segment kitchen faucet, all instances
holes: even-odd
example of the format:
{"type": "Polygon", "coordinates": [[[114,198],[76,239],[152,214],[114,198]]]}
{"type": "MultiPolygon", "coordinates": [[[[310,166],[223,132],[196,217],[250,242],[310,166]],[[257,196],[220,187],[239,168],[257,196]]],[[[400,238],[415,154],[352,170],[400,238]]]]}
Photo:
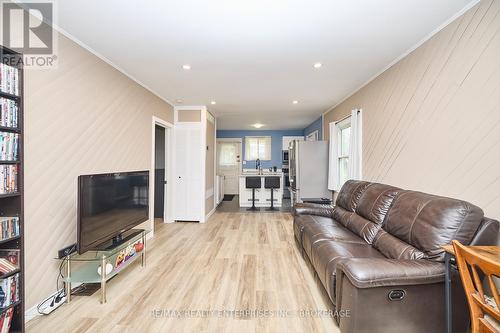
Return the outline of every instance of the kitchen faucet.
{"type": "Polygon", "coordinates": [[[261,163],[260,159],[256,159],[256,171],[257,169],[260,175],[261,172],[261,163]]]}

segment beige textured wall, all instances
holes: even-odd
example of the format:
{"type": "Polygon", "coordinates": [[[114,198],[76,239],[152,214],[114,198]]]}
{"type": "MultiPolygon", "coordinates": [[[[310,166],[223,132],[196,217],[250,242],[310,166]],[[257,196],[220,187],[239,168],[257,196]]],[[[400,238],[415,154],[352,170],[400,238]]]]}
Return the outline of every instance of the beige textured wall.
{"type": "Polygon", "coordinates": [[[452,23],[408,56],[393,66],[330,112],[325,115],[325,138],[328,138],[328,124],[348,114],[352,108],[362,108],[364,112],[363,157],[363,175],[366,179],[437,194],[465,199],[482,207],[489,217],[500,219],[500,1],[484,0],[464,15],[452,23]]]}
{"type": "MultiPolygon", "coordinates": [[[[207,113],[208,117],[207,118],[206,141],[206,144],[208,148],[205,158],[206,160],[205,167],[206,173],[205,177],[206,191],[211,190],[214,194],[215,188],[214,170],[215,154],[215,123],[211,121],[212,116],[207,113]]],[[[211,195],[210,197],[206,198],[205,209],[205,214],[208,214],[214,207],[214,195],[211,195]]]]}
{"type": "Polygon", "coordinates": [[[25,95],[26,132],[25,151],[25,195],[26,293],[27,297],[26,310],[54,291],[58,272],[58,262],[53,259],[59,249],[76,241],[76,214],[77,176],[83,174],[118,171],[149,170],[151,166],[152,115],[173,123],[173,111],[171,106],[93,55],[64,37],[59,37],[59,66],[57,70],[25,70],[25,95]]]}
{"type": "Polygon", "coordinates": [[[201,111],[199,110],[179,110],[178,113],[178,122],[201,122],[201,111]]]}

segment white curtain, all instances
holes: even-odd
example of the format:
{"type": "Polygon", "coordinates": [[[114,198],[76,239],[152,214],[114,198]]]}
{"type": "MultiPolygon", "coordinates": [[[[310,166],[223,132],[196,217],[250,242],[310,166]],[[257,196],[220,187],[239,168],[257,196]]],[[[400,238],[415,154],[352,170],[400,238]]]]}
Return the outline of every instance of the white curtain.
{"type": "Polygon", "coordinates": [[[362,180],[362,113],[360,109],[356,109],[352,111],[351,120],[351,135],[349,157],[349,179],[362,180]]]}
{"type": "Polygon", "coordinates": [[[338,150],[338,145],[339,129],[335,122],[331,122],[329,125],[329,131],[330,135],[329,142],[329,166],[328,185],[328,189],[332,191],[338,190],[338,185],[339,181],[338,176],[338,163],[337,163],[339,155],[338,150]]]}
{"type": "Polygon", "coordinates": [[[272,141],[270,136],[260,137],[254,137],[246,136],[245,139],[245,160],[250,161],[258,159],[263,160],[271,160],[271,141],[272,141]]]}

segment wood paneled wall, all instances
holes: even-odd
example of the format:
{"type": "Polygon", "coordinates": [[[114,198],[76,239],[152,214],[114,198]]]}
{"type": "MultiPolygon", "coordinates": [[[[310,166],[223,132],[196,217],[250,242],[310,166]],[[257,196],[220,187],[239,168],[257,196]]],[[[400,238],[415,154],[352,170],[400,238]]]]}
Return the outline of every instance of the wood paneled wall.
{"type": "Polygon", "coordinates": [[[86,50],[64,37],[59,36],[59,68],[50,70],[27,69],[25,86],[26,140],[25,146],[26,222],[26,280],[27,310],[55,291],[58,272],[57,250],[76,241],[76,220],[77,176],[83,174],[119,171],[149,170],[151,166],[152,136],[152,115],[173,123],[173,111],[171,106],[86,50]]]}
{"type": "Polygon", "coordinates": [[[363,179],[391,184],[405,188],[464,199],[476,204],[483,208],[488,216],[499,219],[500,213],[500,0],[484,0],[432,37],[432,38],[325,115],[324,128],[325,138],[329,136],[328,124],[350,113],[353,108],[360,108],[364,111],[363,156],[363,179]]]}

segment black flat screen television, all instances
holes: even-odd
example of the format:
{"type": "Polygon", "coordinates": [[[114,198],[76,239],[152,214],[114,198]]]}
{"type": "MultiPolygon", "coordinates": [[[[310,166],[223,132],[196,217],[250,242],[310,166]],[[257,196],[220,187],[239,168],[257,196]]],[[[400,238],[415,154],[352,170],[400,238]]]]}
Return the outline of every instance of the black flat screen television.
{"type": "Polygon", "coordinates": [[[149,171],[144,171],[89,175],[78,176],[78,178],[77,249],[80,254],[90,250],[101,249],[103,244],[120,238],[122,234],[135,226],[149,220],[149,171]]]}

